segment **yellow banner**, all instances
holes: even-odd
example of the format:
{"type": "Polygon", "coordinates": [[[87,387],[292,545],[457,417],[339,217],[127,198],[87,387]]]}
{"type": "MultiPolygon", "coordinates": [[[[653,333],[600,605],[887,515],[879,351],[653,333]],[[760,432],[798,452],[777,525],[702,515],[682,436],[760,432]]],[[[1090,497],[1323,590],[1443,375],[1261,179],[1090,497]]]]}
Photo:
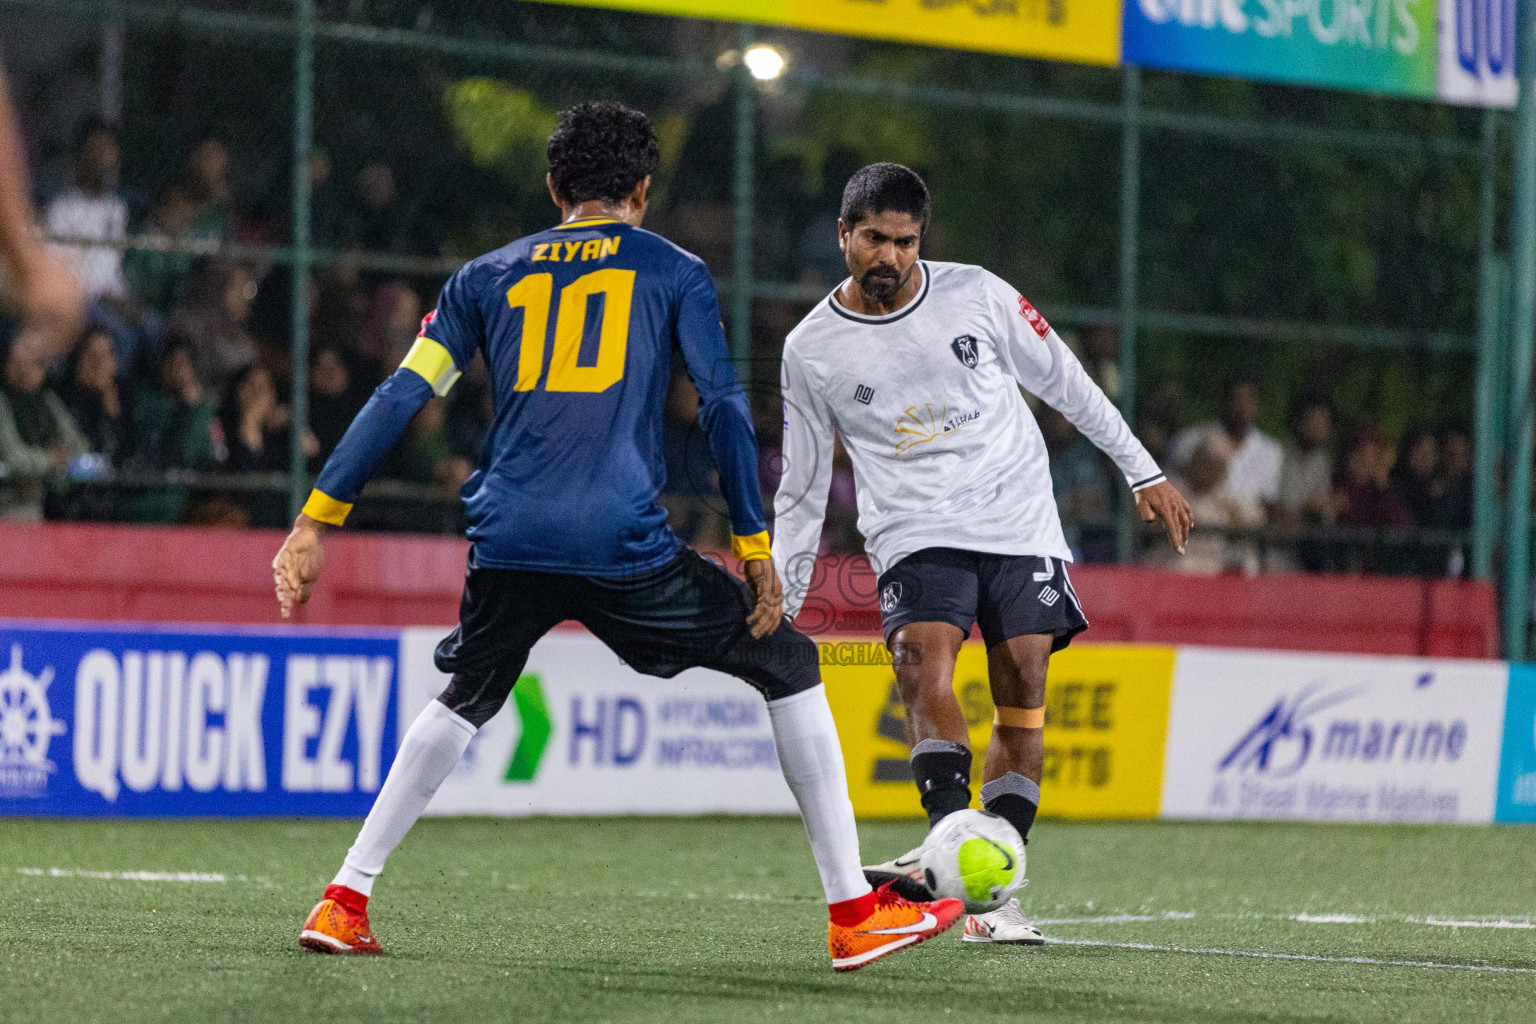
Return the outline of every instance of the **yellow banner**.
{"type": "Polygon", "coordinates": [[[962,49],[1112,66],[1120,60],[1121,0],[543,0],[548,2],[670,15],[738,21],[962,49]]]}
{"type": "MultiPolygon", "coordinates": [[[[1046,752],[1042,783],[1041,815],[1080,818],[1151,818],[1158,815],[1175,648],[1084,644],[1071,647],[1052,657],[1047,685],[1046,752]]],[[[885,649],[875,642],[865,657],[854,657],[848,644],[824,644],[822,673],[844,750],[851,800],[860,817],[921,816],[922,811],[910,772],[901,703],[888,657],[876,664],[885,649]]],[[[971,732],[973,795],[979,790],[993,714],[984,645],[967,643],[956,666],[955,689],[971,732]]]]}

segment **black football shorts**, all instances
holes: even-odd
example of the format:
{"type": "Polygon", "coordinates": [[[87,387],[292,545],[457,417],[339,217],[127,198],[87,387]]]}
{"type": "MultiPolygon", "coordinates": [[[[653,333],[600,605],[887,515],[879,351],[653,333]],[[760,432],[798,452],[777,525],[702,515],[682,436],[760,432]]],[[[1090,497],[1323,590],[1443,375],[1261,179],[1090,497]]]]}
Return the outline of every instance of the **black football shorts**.
{"type": "Polygon", "coordinates": [[[635,670],[665,679],[691,667],[707,667],[744,679],[772,701],[819,685],[818,647],[785,620],[769,635],[753,639],[745,620],[753,604],[744,583],[688,548],[661,568],[617,578],[476,567],[471,560],[462,597],[459,626],[436,647],[436,667],[455,678],[440,700],[472,721],[495,713],[520,673],[535,642],[557,624],[570,619],[581,623],[635,670]]]}
{"type": "Polygon", "coordinates": [[[1048,557],[993,554],[945,548],[925,548],[903,558],[879,576],[877,590],[884,634],[888,643],[895,630],[914,622],[948,622],[969,635],[974,623],[979,625],[982,638],[988,647],[1014,637],[1035,634],[1053,635],[1053,652],[1065,647],[1089,625],[1068,577],[1065,562],[1048,557]]]}

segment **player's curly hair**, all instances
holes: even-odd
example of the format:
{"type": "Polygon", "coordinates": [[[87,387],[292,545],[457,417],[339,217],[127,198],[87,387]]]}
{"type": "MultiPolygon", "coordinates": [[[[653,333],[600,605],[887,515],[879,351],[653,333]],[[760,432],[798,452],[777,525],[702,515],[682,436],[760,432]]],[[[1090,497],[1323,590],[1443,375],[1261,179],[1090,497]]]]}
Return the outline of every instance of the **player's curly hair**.
{"type": "Polygon", "coordinates": [[[931,197],[925,182],[915,171],[901,164],[882,162],[866,166],[854,173],[845,186],[840,213],[841,220],[851,228],[866,217],[886,212],[907,213],[920,221],[922,234],[926,234],[931,218],[931,197]]]}
{"type": "Polygon", "coordinates": [[[659,144],[649,118],[643,113],[614,101],[587,101],[561,111],[557,127],[548,140],[548,163],[555,193],[564,203],[573,204],[592,200],[619,203],[631,194],[639,182],[655,171],[660,159],[659,144]]]}

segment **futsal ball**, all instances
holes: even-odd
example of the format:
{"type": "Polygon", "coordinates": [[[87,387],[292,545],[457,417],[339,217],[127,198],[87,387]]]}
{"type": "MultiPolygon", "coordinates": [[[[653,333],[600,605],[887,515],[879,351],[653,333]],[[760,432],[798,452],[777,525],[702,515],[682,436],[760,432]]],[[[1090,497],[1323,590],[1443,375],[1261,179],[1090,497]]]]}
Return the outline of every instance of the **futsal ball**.
{"type": "Polygon", "coordinates": [[[1025,846],[1017,830],[1004,818],[984,811],[966,809],[948,815],[933,828],[925,841],[920,861],[927,887],[939,898],[951,897],[963,900],[969,913],[984,913],[1001,907],[1022,884],[1025,877],[1025,846]]]}

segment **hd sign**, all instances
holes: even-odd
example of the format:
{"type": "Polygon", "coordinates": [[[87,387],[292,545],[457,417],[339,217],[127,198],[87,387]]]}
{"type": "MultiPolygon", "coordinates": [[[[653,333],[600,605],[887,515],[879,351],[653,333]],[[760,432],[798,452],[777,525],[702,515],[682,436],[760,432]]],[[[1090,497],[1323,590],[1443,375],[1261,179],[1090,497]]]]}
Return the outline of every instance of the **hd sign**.
{"type": "MultiPolygon", "coordinates": [[[[427,810],[429,814],[620,814],[795,813],[797,807],[780,771],[765,701],[749,684],[699,668],[666,680],[639,675],[586,632],[556,631],[537,643],[506,707],[479,731],[427,810]]],[[[444,634],[442,629],[411,629],[402,632],[402,731],[449,682],[432,664],[432,649],[444,634]]]]}

